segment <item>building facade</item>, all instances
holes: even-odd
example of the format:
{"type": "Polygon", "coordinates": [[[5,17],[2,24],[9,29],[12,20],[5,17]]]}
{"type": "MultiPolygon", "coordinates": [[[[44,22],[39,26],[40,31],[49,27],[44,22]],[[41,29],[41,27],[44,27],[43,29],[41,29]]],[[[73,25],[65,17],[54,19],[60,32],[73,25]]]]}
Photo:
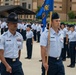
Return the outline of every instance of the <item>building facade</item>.
{"type": "Polygon", "coordinates": [[[4,5],[19,5],[23,6],[28,9],[32,10],[32,0],[0,0],[0,4],[1,6],[4,5]]]}
{"type": "MultiPolygon", "coordinates": [[[[67,15],[69,11],[73,11],[76,15],[76,0],[54,0],[54,11],[59,13],[60,15],[61,20],[63,21],[67,21],[68,19],[68,15],[67,15]]],[[[37,1],[38,4],[36,5],[41,6],[43,4],[44,0],[37,0],[37,1]]]]}
{"type": "Polygon", "coordinates": [[[76,13],[76,8],[75,10],[76,4],[76,0],[53,0],[55,1],[54,4],[54,11],[58,12],[60,14],[61,20],[66,20],[67,22],[68,18],[68,15],[67,15],[69,11],[74,11],[72,12],[76,13]]]}
{"type": "MultiPolygon", "coordinates": [[[[20,5],[27,9],[32,10],[33,10],[33,8],[32,4],[33,6],[32,2],[33,4],[32,0],[0,0],[0,6],[7,5],[20,5]]],[[[35,15],[18,15],[20,19],[22,19],[31,20],[35,18],[35,15]]],[[[37,7],[37,6],[36,5],[36,7],[37,7]]]]}
{"type": "MultiPolygon", "coordinates": [[[[67,15],[69,11],[74,11],[75,14],[76,12],[76,7],[75,9],[76,5],[76,0],[54,0],[54,11],[59,13],[62,21],[63,19],[64,21],[68,19],[68,15],[67,15]]],[[[27,9],[31,10],[35,12],[37,11],[38,7],[41,7],[44,1],[45,0],[0,0],[0,6],[5,5],[20,5],[27,9]]],[[[36,17],[33,15],[21,15],[18,17],[25,19],[33,19],[36,17]]]]}

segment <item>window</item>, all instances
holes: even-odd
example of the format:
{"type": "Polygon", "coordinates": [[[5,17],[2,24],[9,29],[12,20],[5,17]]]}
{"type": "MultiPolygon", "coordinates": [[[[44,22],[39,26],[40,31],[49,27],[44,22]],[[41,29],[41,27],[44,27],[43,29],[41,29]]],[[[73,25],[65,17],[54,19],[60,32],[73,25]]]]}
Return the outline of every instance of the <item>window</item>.
{"type": "Polygon", "coordinates": [[[28,19],[28,14],[27,17],[28,19]]]}
{"type": "Polygon", "coordinates": [[[57,6],[54,6],[55,9],[57,6]]]}
{"type": "Polygon", "coordinates": [[[34,14],[34,18],[36,18],[36,16],[34,14]]]}
{"type": "Polygon", "coordinates": [[[62,8],[62,6],[61,6],[58,8],[62,8]]]}
{"type": "Polygon", "coordinates": [[[27,3],[22,3],[22,5],[25,9],[27,7],[27,3]]]}
{"type": "Polygon", "coordinates": [[[10,0],[6,0],[4,1],[8,1],[10,0]]]}
{"type": "Polygon", "coordinates": [[[70,9],[71,11],[71,6],[70,9]]]}
{"type": "Polygon", "coordinates": [[[24,18],[26,18],[26,15],[24,15],[24,18]]]}
{"type": "Polygon", "coordinates": [[[5,5],[9,5],[9,3],[5,3],[5,5]]]}
{"type": "Polygon", "coordinates": [[[72,0],[69,1],[72,2],[72,0]]]}
{"type": "Polygon", "coordinates": [[[31,4],[28,4],[28,9],[31,9],[31,4]]]}
{"type": "Polygon", "coordinates": [[[30,18],[32,18],[32,15],[30,15],[30,18]]]}
{"type": "Polygon", "coordinates": [[[22,19],[22,14],[21,17],[22,19]]]}

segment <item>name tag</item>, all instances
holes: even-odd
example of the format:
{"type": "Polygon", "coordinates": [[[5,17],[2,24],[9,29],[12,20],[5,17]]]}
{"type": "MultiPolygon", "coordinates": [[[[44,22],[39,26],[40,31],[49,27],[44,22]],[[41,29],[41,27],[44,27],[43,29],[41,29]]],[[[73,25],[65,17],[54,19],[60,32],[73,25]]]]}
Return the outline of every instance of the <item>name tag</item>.
{"type": "Polygon", "coordinates": [[[17,47],[20,48],[22,43],[21,44],[21,39],[17,39],[17,47]]]}
{"type": "Polygon", "coordinates": [[[54,38],[56,37],[52,37],[50,38],[54,38]]]}
{"type": "Polygon", "coordinates": [[[21,42],[21,39],[17,39],[18,42],[21,42]]]}
{"type": "Polygon", "coordinates": [[[10,40],[5,40],[8,41],[12,41],[10,40]]]}
{"type": "Polygon", "coordinates": [[[56,39],[54,38],[50,38],[50,41],[56,41],[56,39]]]}

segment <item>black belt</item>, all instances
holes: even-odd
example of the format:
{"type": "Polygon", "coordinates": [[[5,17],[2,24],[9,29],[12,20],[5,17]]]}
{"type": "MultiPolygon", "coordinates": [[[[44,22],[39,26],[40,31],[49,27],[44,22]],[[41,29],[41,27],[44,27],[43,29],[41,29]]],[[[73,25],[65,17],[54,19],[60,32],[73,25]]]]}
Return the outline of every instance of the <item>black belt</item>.
{"type": "Polygon", "coordinates": [[[76,41],[70,41],[70,43],[76,43],[76,41]]]}
{"type": "Polygon", "coordinates": [[[27,40],[31,40],[33,38],[27,38],[27,40]]]}
{"type": "Polygon", "coordinates": [[[14,62],[20,59],[17,58],[5,58],[7,62],[8,61],[14,62]]]}
{"type": "Polygon", "coordinates": [[[60,60],[60,57],[55,57],[57,58],[53,57],[50,57],[49,55],[49,59],[58,60],[60,60]]]}

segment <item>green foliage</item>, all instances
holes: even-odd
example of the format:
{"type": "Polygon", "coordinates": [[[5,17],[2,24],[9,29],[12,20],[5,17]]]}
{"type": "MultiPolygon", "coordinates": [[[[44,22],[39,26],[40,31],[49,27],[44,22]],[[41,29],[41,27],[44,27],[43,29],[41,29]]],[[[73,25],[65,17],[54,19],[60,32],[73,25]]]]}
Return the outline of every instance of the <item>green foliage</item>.
{"type": "Polygon", "coordinates": [[[37,8],[36,15],[38,13],[41,7],[39,5],[37,8]]]}
{"type": "Polygon", "coordinates": [[[66,24],[76,24],[76,22],[65,21],[61,21],[64,22],[66,24]]]}
{"type": "MultiPolygon", "coordinates": [[[[37,8],[36,15],[38,13],[41,7],[42,6],[38,6],[37,8]]],[[[43,17],[39,16],[41,17],[37,17],[37,19],[41,19],[43,17]]]]}
{"type": "Polygon", "coordinates": [[[69,11],[68,14],[69,19],[74,19],[75,17],[75,15],[73,11],[69,11]]]}

